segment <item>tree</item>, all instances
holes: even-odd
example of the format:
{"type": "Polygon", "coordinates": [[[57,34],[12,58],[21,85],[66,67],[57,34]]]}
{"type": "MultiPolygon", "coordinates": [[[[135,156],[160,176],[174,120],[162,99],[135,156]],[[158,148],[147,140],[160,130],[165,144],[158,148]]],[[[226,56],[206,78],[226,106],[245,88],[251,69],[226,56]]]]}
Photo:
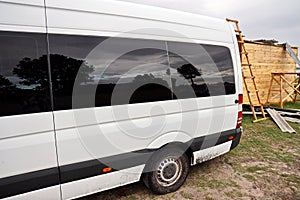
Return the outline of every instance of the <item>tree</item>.
{"type": "Polygon", "coordinates": [[[0,75],[0,88],[5,88],[14,86],[13,85],[13,83],[11,82],[6,78],[4,76],[0,75]]]}
{"type": "Polygon", "coordinates": [[[48,56],[44,55],[38,59],[33,59],[26,57],[21,60],[13,70],[13,74],[17,75],[17,76],[23,80],[18,83],[28,86],[35,85],[36,85],[36,90],[43,90],[47,88],[49,88],[48,76],[47,63],[47,57],[48,56]]]}
{"type": "MultiPolygon", "coordinates": [[[[73,85],[77,75],[80,83],[85,82],[92,80],[90,73],[94,71],[93,66],[89,66],[85,61],[76,59],[62,55],[56,54],[50,54],[51,71],[52,83],[54,92],[59,92],[72,91],[73,85]],[[79,67],[81,69],[79,72],[79,67]]],[[[19,63],[12,72],[22,79],[21,84],[29,86],[35,85],[35,90],[44,90],[49,88],[48,63],[47,55],[44,55],[37,59],[33,59],[25,57],[19,63]]]]}
{"type": "Polygon", "coordinates": [[[200,76],[202,75],[200,70],[199,70],[191,64],[185,64],[183,65],[177,69],[178,73],[179,73],[187,79],[190,79],[192,83],[192,86],[194,86],[194,83],[193,78],[197,77],[195,76],[200,76]]]}
{"type": "Polygon", "coordinates": [[[18,93],[19,89],[17,88],[15,84],[14,84],[8,79],[1,75],[0,76],[0,104],[2,104],[2,109],[0,112],[1,114],[1,111],[8,110],[10,104],[11,106],[12,102],[17,101],[20,99],[20,95],[18,95],[18,93]]]}

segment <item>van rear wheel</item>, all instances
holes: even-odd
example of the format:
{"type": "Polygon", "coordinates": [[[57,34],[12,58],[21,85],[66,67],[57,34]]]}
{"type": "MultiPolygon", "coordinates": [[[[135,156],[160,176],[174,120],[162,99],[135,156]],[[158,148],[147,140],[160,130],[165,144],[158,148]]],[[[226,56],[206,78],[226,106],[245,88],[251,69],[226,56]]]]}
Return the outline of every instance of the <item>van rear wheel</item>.
{"type": "Polygon", "coordinates": [[[176,191],[184,182],[187,177],[189,170],[189,161],[187,155],[183,152],[175,148],[168,148],[157,151],[148,162],[146,168],[147,172],[144,174],[143,181],[147,187],[157,194],[164,194],[176,191]]]}

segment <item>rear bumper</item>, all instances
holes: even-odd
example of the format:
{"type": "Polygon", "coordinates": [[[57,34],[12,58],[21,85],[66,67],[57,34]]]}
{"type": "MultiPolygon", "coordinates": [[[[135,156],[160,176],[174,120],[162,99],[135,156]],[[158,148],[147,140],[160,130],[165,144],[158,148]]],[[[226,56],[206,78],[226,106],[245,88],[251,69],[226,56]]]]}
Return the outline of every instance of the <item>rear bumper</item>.
{"type": "Polygon", "coordinates": [[[193,165],[212,159],[228,152],[235,148],[238,144],[239,144],[242,132],[242,128],[241,128],[230,130],[223,132],[206,136],[205,137],[197,138],[193,141],[190,147],[193,152],[192,162],[191,164],[193,165]]]}
{"type": "Polygon", "coordinates": [[[230,149],[231,150],[235,148],[240,142],[241,137],[242,133],[242,127],[237,129],[236,130],[235,137],[232,141],[232,143],[230,149]]]}
{"type": "Polygon", "coordinates": [[[225,143],[229,141],[232,141],[230,148],[230,150],[234,148],[239,144],[242,132],[242,128],[238,128],[236,129],[235,129],[224,131],[220,133],[217,133],[193,139],[194,140],[190,143],[190,147],[193,152],[205,149],[212,147],[217,146],[221,144],[225,143]]]}

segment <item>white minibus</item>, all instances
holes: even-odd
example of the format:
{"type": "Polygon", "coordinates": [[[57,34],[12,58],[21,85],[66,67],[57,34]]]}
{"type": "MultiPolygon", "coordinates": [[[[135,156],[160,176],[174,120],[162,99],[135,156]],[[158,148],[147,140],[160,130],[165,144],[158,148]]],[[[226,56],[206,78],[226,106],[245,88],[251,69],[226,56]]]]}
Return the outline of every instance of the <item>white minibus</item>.
{"type": "Polygon", "coordinates": [[[178,11],[111,0],[0,0],[0,199],[72,199],[142,180],[148,188],[158,195],[176,191],[184,182],[191,166],[211,159],[230,151],[238,145],[242,131],[242,74],[238,45],[233,27],[225,20],[212,18],[178,11]]]}

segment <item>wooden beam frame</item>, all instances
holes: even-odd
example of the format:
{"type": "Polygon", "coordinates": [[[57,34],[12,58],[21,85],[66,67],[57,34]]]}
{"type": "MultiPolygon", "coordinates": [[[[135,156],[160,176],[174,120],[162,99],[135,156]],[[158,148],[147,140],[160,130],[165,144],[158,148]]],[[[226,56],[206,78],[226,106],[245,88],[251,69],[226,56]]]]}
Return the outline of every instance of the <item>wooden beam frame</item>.
{"type": "Polygon", "coordinates": [[[297,101],[297,97],[300,93],[300,89],[299,91],[300,85],[300,73],[292,73],[288,72],[284,73],[271,73],[271,77],[270,86],[268,92],[267,100],[266,104],[271,104],[277,103],[275,104],[280,104],[280,108],[283,108],[285,102],[290,98],[295,102],[297,101]],[[287,75],[293,75],[297,77],[292,81],[287,80],[285,76],[287,75]],[[280,88],[281,89],[277,90],[272,89],[273,85],[274,82],[278,84],[280,88]],[[280,96],[280,98],[279,102],[272,102],[271,100],[278,96],[280,96]],[[275,91],[280,93],[278,94],[277,94],[271,98],[271,93],[275,91]],[[290,91],[288,91],[286,87],[284,87],[284,83],[288,85],[288,89],[293,89],[290,91]],[[295,85],[297,78],[298,80],[298,81],[296,85],[295,85]],[[275,78],[279,76],[279,80],[275,78]]]}

